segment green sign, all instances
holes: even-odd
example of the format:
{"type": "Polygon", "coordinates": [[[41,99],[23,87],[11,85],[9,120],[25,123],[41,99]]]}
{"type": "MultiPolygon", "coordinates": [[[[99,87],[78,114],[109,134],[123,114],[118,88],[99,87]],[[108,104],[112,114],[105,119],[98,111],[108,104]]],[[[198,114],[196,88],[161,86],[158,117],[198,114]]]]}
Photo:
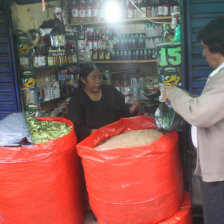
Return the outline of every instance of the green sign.
{"type": "Polygon", "coordinates": [[[180,66],[181,64],[181,47],[176,45],[170,44],[165,44],[167,45],[162,45],[158,46],[158,66],[165,67],[180,66]]]}

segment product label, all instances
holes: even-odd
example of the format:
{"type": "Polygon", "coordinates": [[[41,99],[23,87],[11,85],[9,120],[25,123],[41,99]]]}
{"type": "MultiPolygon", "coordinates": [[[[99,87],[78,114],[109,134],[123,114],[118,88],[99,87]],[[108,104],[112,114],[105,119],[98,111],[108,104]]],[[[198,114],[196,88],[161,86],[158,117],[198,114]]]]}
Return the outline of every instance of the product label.
{"type": "Polygon", "coordinates": [[[106,51],[105,54],[105,60],[110,60],[110,51],[106,51]]]}
{"type": "Polygon", "coordinates": [[[79,11],[79,17],[81,18],[85,18],[86,16],[86,12],[85,8],[80,8],[79,11]]]}
{"type": "Polygon", "coordinates": [[[141,12],[142,12],[140,16],[141,17],[146,17],[146,7],[141,7],[141,12]]]}
{"type": "Polygon", "coordinates": [[[99,53],[99,60],[104,60],[104,51],[102,49],[99,53]]]}
{"type": "Polygon", "coordinates": [[[99,49],[103,48],[102,47],[102,40],[98,40],[97,43],[98,50],[99,49]]]}
{"type": "Polygon", "coordinates": [[[20,57],[20,64],[23,65],[29,65],[29,62],[28,57],[20,57]]]}
{"type": "Polygon", "coordinates": [[[88,45],[90,51],[91,50],[93,49],[93,42],[92,41],[88,41],[88,45]]]}
{"type": "Polygon", "coordinates": [[[87,18],[91,18],[92,16],[92,12],[91,8],[87,8],[86,11],[86,16],[87,18]]]}
{"type": "Polygon", "coordinates": [[[79,16],[79,12],[78,8],[72,8],[72,17],[74,18],[78,18],[79,16]]]}
{"type": "Polygon", "coordinates": [[[85,40],[78,40],[78,49],[84,49],[85,47],[85,40]]]}
{"type": "Polygon", "coordinates": [[[128,11],[128,16],[127,14],[128,18],[133,18],[134,17],[133,13],[133,9],[129,8],[128,11]]]}
{"type": "Polygon", "coordinates": [[[48,64],[49,66],[53,66],[54,64],[54,57],[52,56],[48,56],[48,64]]]}
{"type": "Polygon", "coordinates": [[[130,86],[122,86],[121,89],[121,91],[124,96],[128,96],[130,93],[130,86]]]}
{"type": "Polygon", "coordinates": [[[96,17],[95,18],[99,15],[98,14],[99,9],[97,8],[93,8],[92,11],[92,17],[96,17]]]}
{"type": "Polygon", "coordinates": [[[168,5],[167,5],[163,7],[163,16],[168,16],[169,14],[169,9],[168,5]]]}
{"type": "Polygon", "coordinates": [[[92,57],[93,55],[93,60],[98,60],[98,52],[96,51],[94,51],[92,57]]]}
{"type": "Polygon", "coordinates": [[[180,11],[179,6],[173,6],[172,8],[172,12],[175,13],[179,12],[180,11]]]}
{"type": "Polygon", "coordinates": [[[159,6],[158,9],[158,16],[163,16],[163,6],[159,6]]]}
{"type": "Polygon", "coordinates": [[[94,40],[93,43],[93,49],[97,49],[98,45],[96,40],[94,40]]]}

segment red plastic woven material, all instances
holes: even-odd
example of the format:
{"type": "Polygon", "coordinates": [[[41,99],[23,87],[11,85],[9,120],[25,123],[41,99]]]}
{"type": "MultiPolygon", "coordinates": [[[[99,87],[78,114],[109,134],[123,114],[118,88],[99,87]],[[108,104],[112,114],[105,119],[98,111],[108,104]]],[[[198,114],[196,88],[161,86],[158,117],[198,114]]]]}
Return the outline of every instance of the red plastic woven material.
{"type": "Polygon", "coordinates": [[[177,131],[165,134],[151,144],[142,146],[125,148],[114,148],[102,150],[98,150],[93,148],[108,138],[121,133],[135,130],[155,128],[154,119],[143,116],[137,116],[139,117],[125,118],[97,130],[91,135],[77,145],[78,153],[82,159],[89,198],[92,209],[99,221],[98,223],[107,224],[153,224],[158,222],[175,214],[181,204],[183,197],[182,170],[180,162],[177,143],[178,139],[177,131]]]}
{"type": "Polygon", "coordinates": [[[192,221],[191,201],[191,200],[190,196],[188,192],[185,192],[184,197],[183,203],[181,205],[179,209],[174,216],[171,217],[166,220],[160,222],[157,224],[190,224],[194,223],[192,221]]]}
{"type": "Polygon", "coordinates": [[[77,139],[74,130],[72,122],[63,118],[55,118],[45,117],[38,120],[46,120],[50,121],[63,122],[72,127],[72,131],[68,134],[64,136],[44,143],[23,147],[0,147],[0,224],[83,224],[83,207],[81,195],[80,172],[79,159],[75,148],[77,139]]]}

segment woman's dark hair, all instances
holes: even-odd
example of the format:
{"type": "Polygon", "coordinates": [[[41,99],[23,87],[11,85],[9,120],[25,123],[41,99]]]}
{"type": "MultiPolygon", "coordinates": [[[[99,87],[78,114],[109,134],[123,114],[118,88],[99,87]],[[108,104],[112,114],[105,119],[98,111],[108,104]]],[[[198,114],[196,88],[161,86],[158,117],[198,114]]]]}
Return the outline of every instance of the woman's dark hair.
{"type": "Polygon", "coordinates": [[[79,85],[80,88],[84,88],[84,85],[81,80],[81,77],[86,80],[86,79],[90,73],[94,70],[100,70],[99,67],[94,64],[85,64],[81,66],[80,69],[79,85]]]}
{"type": "Polygon", "coordinates": [[[211,21],[199,32],[198,36],[198,40],[202,41],[203,43],[207,45],[211,53],[219,53],[223,55],[224,57],[224,17],[219,17],[211,21]]]}

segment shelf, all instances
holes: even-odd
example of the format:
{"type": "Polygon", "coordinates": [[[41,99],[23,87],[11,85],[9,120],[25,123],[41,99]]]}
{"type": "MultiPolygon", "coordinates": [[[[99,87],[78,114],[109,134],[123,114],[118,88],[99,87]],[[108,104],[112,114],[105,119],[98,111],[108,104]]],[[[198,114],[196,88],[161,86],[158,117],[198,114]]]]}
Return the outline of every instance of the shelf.
{"type": "Polygon", "coordinates": [[[49,66],[35,67],[32,68],[35,70],[39,70],[44,69],[42,70],[47,69],[56,68],[70,66],[79,64],[77,62],[75,63],[63,64],[59,65],[49,66]]]}
{"type": "Polygon", "coordinates": [[[95,61],[83,61],[81,62],[80,60],[79,64],[95,63],[96,64],[109,64],[124,63],[155,63],[158,61],[155,59],[152,59],[148,60],[111,60],[95,61]]]}
{"type": "Polygon", "coordinates": [[[149,22],[150,20],[155,21],[161,22],[166,21],[172,20],[170,19],[173,17],[169,16],[165,16],[167,17],[157,17],[141,18],[127,19],[123,19],[117,22],[111,23],[108,22],[108,23],[104,21],[91,22],[75,23],[69,24],[69,26],[91,26],[107,24],[114,25],[112,24],[129,23],[136,23],[149,22]]]}
{"type": "Polygon", "coordinates": [[[40,100],[40,104],[42,105],[46,103],[52,102],[64,99],[65,98],[70,97],[74,95],[74,93],[72,93],[70,94],[64,95],[60,97],[56,98],[46,101],[42,101],[42,103],[40,100]]]}

